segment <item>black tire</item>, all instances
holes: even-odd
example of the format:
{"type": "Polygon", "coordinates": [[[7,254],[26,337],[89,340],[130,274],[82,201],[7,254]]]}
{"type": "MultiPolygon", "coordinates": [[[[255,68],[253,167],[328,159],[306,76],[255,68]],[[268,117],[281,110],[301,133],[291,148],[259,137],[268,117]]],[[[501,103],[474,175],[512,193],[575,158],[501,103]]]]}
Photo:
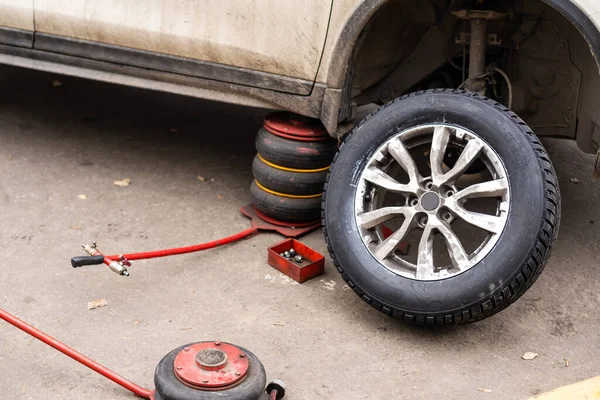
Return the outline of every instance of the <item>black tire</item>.
{"type": "Polygon", "coordinates": [[[307,223],[319,220],[321,209],[321,196],[304,199],[298,199],[279,196],[268,193],[259,188],[254,181],[251,186],[251,191],[254,206],[260,211],[269,217],[283,222],[296,223],[307,223]]]}
{"type": "Polygon", "coordinates": [[[258,152],[263,158],[269,162],[282,167],[298,169],[309,170],[325,168],[329,166],[337,150],[337,141],[333,139],[318,141],[298,141],[280,137],[271,133],[264,128],[260,128],[256,140],[256,148],[258,152]]]}
{"type": "Polygon", "coordinates": [[[410,94],[388,104],[362,121],[346,138],[334,160],[325,188],[323,203],[323,224],[329,251],[337,268],[350,287],[366,302],[380,311],[408,322],[433,325],[465,323],[481,320],[502,310],[519,298],[535,281],[541,273],[549,257],[558,232],[560,213],[560,194],[554,169],[544,148],[529,127],[515,114],[502,105],[490,99],[463,91],[437,89],[410,94]],[[495,247],[475,266],[463,273],[439,281],[419,281],[396,275],[385,268],[373,257],[364,244],[358,231],[354,214],[354,203],[357,181],[370,156],[391,136],[410,127],[441,122],[461,126],[476,133],[495,150],[506,168],[512,199],[506,225],[495,247]]]}
{"type": "Polygon", "coordinates": [[[261,160],[259,156],[255,156],[253,163],[252,168],[255,179],[263,186],[273,191],[280,193],[294,195],[311,195],[322,194],[324,184],[329,170],[318,172],[295,172],[287,171],[275,168],[268,165],[261,160]]]}
{"type": "Polygon", "coordinates": [[[247,355],[249,363],[249,369],[246,377],[239,385],[229,389],[221,391],[202,391],[194,389],[183,384],[176,378],[173,368],[175,357],[185,348],[196,343],[192,343],[178,348],[166,355],[159,363],[155,371],[154,379],[156,387],[155,400],[212,400],[216,399],[233,400],[240,400],[259,399],[265,390],[266,382],[266,373],[263,365],[254,354],[243,348],[239,347],[247,355]]]}

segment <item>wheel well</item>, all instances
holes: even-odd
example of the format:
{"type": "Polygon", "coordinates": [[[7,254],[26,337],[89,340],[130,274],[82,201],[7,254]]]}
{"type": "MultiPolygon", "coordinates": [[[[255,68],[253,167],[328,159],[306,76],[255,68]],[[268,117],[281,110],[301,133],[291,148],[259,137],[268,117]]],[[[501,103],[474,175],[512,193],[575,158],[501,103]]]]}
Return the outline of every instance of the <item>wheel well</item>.
{"type": "MultiPolygon", "coordinates": [[[[514,93],[514,110],[531,125],[538,135],[559,136],[577,139],[580,148],[587,152],[596,152],[600,147],[600,104],[597,94],[600,89],[599,63],[600,57],[600,32],[592,20],[571,0],[487,0],[483,2],[490,9],[508,14],[507,20],[490,22],[487,34],[494,34],[501,45],[488,45],[488,63],[501,66],[510,78],[514,93]]],[[[333,115],[338,115],[338,122],[351,121],[355,118],[354,108],[370,103],[382,104],[413,90],[441,87],[456,87],[464,81],[462,69],[463,45],[455,42],[462,32],[468,32],[468,26],[451,15],[451,11],[470,8],[475,1],[465,0],[365,0],[357,9],[343,30],[337,42],[327,78],[327,87],[341,90],[339,102],[324,102],[324,107],[340,108],[333,115]]],[[[499,83],[499,92],[506,92],[505,84],[499,83]]]]}

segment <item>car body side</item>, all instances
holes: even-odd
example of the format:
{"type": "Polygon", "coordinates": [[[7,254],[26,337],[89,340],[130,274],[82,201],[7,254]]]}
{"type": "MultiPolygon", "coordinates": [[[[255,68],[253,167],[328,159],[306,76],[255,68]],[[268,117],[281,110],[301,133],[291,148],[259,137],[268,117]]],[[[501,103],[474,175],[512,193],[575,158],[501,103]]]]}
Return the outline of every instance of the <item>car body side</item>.
{"type": "MultiPolygon", "coordinates": [[[[183,1],[175,7],[168,0],[146,0],[137,2],[76,0],[0,0],[0,63],[238,104],[276,109],[284,109],[321,120],[332,135],[342,135],[355,121],[354,107],[370,103],[383,103],[412,90],[448,62],[435,44],[448,39],[447,16],[440,12],[451,3],[446,0],[324,0],[233,2],[214,0],[183,1]]],[[[576,139],[581,150],[592,153],[600,149],[600,78],[598,63],[600,56],[600,0],[515,0],[503,1],[519,8],[524,16],[522,33],[514,62],[518,67],[513,77],[527,102],[517,111],[539,135],[552,135],[576,139]]]]}

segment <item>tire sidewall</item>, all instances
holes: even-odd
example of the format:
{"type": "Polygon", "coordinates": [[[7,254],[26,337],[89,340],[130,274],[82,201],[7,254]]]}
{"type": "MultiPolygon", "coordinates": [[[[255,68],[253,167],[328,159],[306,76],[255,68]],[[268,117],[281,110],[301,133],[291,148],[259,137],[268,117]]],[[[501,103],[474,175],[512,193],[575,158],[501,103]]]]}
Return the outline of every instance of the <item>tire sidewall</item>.
{"type": "Polygon", "coordinates": [[[258,132],[255,144],[258,154],[269,162],[282,167],[305,170],[324,168],[329,166],[337,150],[337,142],[333,139],[314,141],[298,141],[280,137],[268,131],[263,127],[258,132]]]}
{"type": "Polygon", "coordinates": [[[302,196],[307,195],[318,195],[322,194],[324,184],[329,170],[318,172],[295,172],[279,170],[266,164],[257,155],[253,161],[252,168],[253,174],[256,180],[263,186],[273,191],[285,194],[302,196]]]}
{"type": "Polygon", "coordinates": [[[529,256],[544,219],[544,176],[534,150],[520,125],[524,123],[511,113],[503,112],[481,97],[450,92],[428,93],[410,96],[383,108],[358,126],[340,150],[328,182],[324,207],[329,242],[338,261],[348,278],[371,298],[394,308],[423,314],[445,312],[464,308],[479,301],[510,281],[529,256]],[[355,217],[355,199],[358,181],[368,161],[377,149],[391,137],[414,126],[441,123],[462,127],[476,134],[494,149],[504,164],[508,178],[511,198],[507,224],[494,248],[476,265],[464,273],[439,281],[418,281],[394,274],[379,263],[368,250],[360,236],[355,217]]]}

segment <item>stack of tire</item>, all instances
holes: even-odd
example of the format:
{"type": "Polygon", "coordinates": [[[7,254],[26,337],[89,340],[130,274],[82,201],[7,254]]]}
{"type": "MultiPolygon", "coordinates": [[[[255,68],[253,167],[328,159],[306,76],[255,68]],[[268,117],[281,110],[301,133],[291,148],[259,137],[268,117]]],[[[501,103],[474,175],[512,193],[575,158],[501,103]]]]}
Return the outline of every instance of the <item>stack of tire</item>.
{"type": "Polygon", "coordinates": [[[253,162],[254,181],[251,186],[251,191],[255,208],[261,216],[286,224],[308,224],[318,222],[320,218],[321,202],[324,184],[332,161],[337,149],[337,141],[331,138],[318,120],[314,120],[288,113],[281,112],[267,116],[257,136],[256,143],[257,154],[253,162]]]}

